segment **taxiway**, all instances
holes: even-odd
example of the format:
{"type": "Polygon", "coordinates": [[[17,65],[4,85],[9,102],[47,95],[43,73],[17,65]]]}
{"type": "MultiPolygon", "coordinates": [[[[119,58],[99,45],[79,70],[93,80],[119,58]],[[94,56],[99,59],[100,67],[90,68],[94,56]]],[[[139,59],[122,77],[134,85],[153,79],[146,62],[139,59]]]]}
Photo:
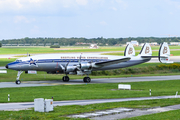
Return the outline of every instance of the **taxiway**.
{"type": "MultiPolygon", "coordinates": [[[[90,100],[79,100],[63,101],[54,101],[53,104],[55,106],[73,105],[85,105],[92,104],[101,103],[116,102],[131,101],[147,100],[160,99],[162,99],[175,98],[175,96],[157,96],[155,97],[148,97],[132,98],[128,98],[112,99],[106,99],[90,100]]],[[[18,103],[0,103],[0,111],[4,110],[8,111],[7,110],[11,111],[22,110],[34,107],[34,102],[22,102],[18,103]]],[[[179,98],[180,98],[180,95],[176,96],[176,98],[179,98]]]]}
{"type": "Polygon", "coordinates": [[[45,86],[62,85],[72,85],[83,84],[87,84],[104,83],[117,83],[130,82],[134,82],[151,81],[156,81],[173,80],[178,80],[180,79],[180,75],[175,75],[171,76],[156,76],[140,77],[131,77],[115,78],[109,78],[93,79],[92,78],[91,83],[85,83],[81,80],[83,79],[71,80],[68,82],[64,82],[61,80],[44,81],[21,81],[23,82],[19,85],[16,85],[15,82],[0,82],[0,88],[4,88],[17,87],[28,87],[41,86],[45,86]]]}

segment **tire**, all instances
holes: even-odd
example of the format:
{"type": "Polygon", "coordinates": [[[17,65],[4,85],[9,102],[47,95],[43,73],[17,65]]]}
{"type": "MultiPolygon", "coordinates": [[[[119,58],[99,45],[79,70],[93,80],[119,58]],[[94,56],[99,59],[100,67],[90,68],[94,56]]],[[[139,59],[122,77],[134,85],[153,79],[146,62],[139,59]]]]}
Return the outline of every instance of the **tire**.
{"type": "Polygon", "coordinates": [[[62,82],[69,82],[69,77],[67,76],[63,76],[62,80],[64,81],[62,82]]]}
{"type": "Polygon", "coordinates": [[[86,77],[84,77],[83,80],[86,84],[86,77]]]}
{"type": "Polygon", "coordinates": [[[21,81],[20,80],[16,80],[16,84],[19,85],[21,84],[21,81]]]}
{"type": "Polygon", "coordinates": [[[91,78],[89,77],[84,77],[83,81],[86,83],[90,83],[91,82],[91,78]]]}

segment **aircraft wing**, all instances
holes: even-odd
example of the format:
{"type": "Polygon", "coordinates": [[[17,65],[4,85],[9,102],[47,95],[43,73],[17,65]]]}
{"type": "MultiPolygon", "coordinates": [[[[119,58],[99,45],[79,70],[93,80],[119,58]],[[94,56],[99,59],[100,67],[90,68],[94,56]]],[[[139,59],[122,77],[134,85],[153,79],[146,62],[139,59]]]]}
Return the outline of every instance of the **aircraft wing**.
{"type": "Polygon", "coordinates": [[[95,63],[95,65],[102,66],[106,66],[119,63],[123,62],[128,61],[132,58],[128,57],[125,57],[127,58],[124,58],[112,60],[107,61],[103,62],[99,62],[95,63]]]}

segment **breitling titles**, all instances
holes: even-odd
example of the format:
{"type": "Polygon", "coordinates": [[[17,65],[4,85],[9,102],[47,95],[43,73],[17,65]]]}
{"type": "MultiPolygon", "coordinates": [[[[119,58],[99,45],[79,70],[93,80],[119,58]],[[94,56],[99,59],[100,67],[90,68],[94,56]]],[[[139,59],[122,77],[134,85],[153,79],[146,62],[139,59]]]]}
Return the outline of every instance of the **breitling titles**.
{"type": "MultiPolygon", "coordinates": [[[[81,59],[108,59],[108,57],[81,57],[81,59]]],[[[67,56],[62,56],[61,59],[80,59],[80,57],[67,56]]]]}

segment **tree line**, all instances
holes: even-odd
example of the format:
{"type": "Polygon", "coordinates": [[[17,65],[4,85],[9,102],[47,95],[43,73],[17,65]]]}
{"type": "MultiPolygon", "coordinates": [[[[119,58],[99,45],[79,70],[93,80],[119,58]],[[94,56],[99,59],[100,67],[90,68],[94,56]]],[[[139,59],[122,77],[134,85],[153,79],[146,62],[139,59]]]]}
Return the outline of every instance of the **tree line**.
{"type": "Polygon", "coordinates": [[[50,45],[59,44],[61,46],[66,46],[85,45],[89,45],[91,43],[98,44],[100,46],[104,46],[106,45],[111,46],[115,45],[126,44],[126,42],[134,41],[138,41],[140,43],[144,43],[149,42],[147,43],[156,42],[159,44],[163,42],[169,42],[167,43],[174,42],[180,42],[180,37],[166,37],[162,38],[154,37],[139,37],[133,38],[135,37],[123,38],[104,38],[102,37],[86,39],[88,38],[73,38],[75,37],[69,38],[41,38],[43,37],[35,38],[31,38],[25,37],[27,38],[17,39],[1,40],[1,43],[4,44],[37,44],[35,45],[42,44],[52,44],[50,45]]]}

